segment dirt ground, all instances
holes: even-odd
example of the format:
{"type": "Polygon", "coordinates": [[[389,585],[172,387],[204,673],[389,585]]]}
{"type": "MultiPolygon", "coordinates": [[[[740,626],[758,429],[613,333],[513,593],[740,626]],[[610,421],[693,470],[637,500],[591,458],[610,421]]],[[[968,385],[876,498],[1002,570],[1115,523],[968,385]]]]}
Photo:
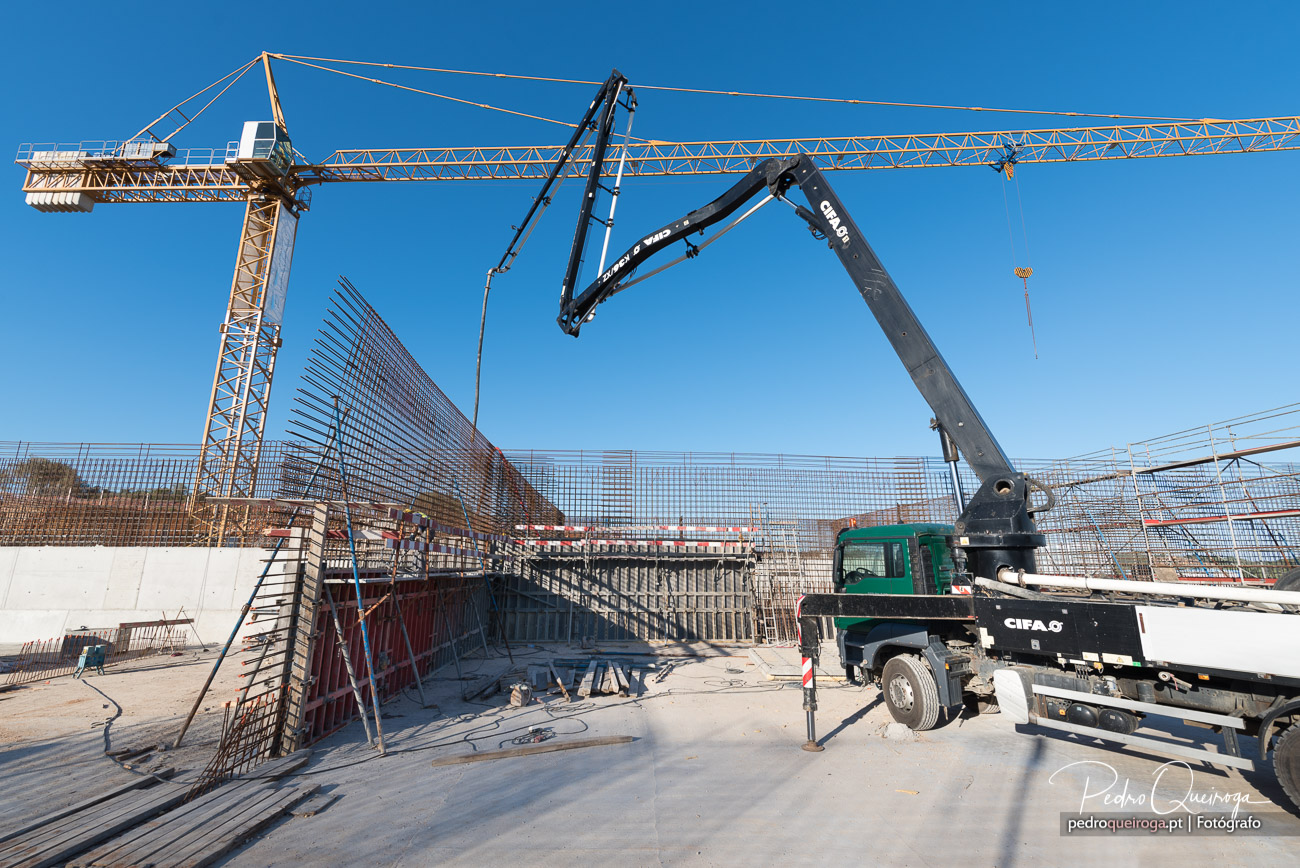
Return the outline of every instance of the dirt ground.
{"type": "Polygon", "coordinates": [[[0,829],[41,815],[131,779],[133,775],[170,767],[180,769],[182,778],[194,778],[212,755],[220,735],[224,700],[233,698],[238,690],[237,667],[223,667],[180,749],[169,750],[217,654],[192,648],[179,657],[156,656],[106,668],[104,675],[87,674],[77,680],[66,676],[19,686],[0,693],[0,766],[4,775],[4,794],[0,798],[0,829]],[[105,756],[106,751],[159,745],[148,759],[129,770],[105,756]]]}

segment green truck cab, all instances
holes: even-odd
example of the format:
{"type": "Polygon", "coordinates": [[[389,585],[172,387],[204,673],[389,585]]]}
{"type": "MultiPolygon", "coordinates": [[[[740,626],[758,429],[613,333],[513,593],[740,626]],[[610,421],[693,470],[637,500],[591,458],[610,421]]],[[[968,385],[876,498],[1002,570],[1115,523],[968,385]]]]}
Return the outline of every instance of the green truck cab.
{"type": "MultiPolygon", "coordinates": [[[[902,621],[874,618],[835,617],[834,622],[842,666],[850,683],[878,683],[892,717],[915,730],[931,729],[937,722],[940,709],[954,707],[963,701],[963,679],[971,672],[946,644],[950,627],[913,619],[902,621]]],[[[949,595],[956,572],[948,544],[955,527],[936,523],[911,523],[888,526],[845,529],[838,534],[834,551],[833,572],[836,593],[911,596],[949,595]]]]}
{"type": "MultiPolygon", "coordinates": [[[[910,594],[925,595],[948,594],[955,571],[947,540],[955,531],[951,525],[932,523],[910,523],[898,525],[844,529],[838,534],[834,551],[833,574],[836,592],[866,594],[910,594]]],[[[861,633],[869,632],[877,622],[871,619],[835,618],[835,627],[839,630],[861,633]]]]}

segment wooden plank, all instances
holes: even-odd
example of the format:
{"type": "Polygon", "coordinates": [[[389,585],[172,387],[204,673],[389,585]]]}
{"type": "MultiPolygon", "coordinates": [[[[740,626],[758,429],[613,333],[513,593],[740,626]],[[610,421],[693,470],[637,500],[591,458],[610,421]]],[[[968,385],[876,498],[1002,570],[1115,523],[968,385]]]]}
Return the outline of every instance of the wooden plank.
{"type": "MultiPolygon", "coordinates": [[[[232,806],[230,800],[223,801],[224,811],[208,817],[204,822],[179,824],[179,834],[173,833],[160,837],[157,843],[146,841],[141,849],[127,864],[132,865],[149,864],[155,866],[166,866],[184,864],[188,855],[211,844],[239,834],[246,828],[257,828],[259,822],[268,811],[272,809],[281,792],[272,783],[264,783],[249,795],[232,806]]],[[[115,861],[102,863],[95,868],[117,868],[123,863],[115,861]]]]}
{"type": "Polygon", "coordinates": [[[235,781],[157,818],[136,827],[69,863],[69,868],[83,868],[90,865],[135,864],[151,851],[141,852],[142,841],[151,840],[153,849],[172,838],[221,815],[233,803],[240,802],[254,795],[253,791],[260,788],[270,789],[273,785],[269,782],[235,781]]]}
{"type": "Polygon", "coordinates": [[[548,664],[548,668],[551,676],[559,686],[567,703],[573,701],[564,682],[560,677],[553,665],[548,664]]]}
{"type": "MultiPolygon", "coordinates": [[[[20,839],[14,839],[9,845],[16,849],[22,848],[29,853],[39,852],[44,848],[56,847],[78,836],[107,824],[112,824],[135,811],[141,804],[140,798],[125,796],[91,808],[85,811],[36,830],[20,839]]],[[[160,792],[165,796],[168,790],[151,791],[141,797],[146,804],[160,792]]],[[[0,858],[11,854],[7,848],[0,851],[0,858]]],[[[185,790],[178,787],[175,791],[183,799],[185,790]]]]}
{"type": "Polygon", "coordinates": [[[152,864],[155,860],[149,857],[176,839],[222,816],[232,802],[244,803],[253,801],[259,790],[269,791],[274,785],[270,783],[238,782],[226,786],[157,819],[142,825],[69,863],[68,868],[85,868],[91,866],[152,864]]]}
{"type": "Polygon", "coordinates": [[[578,692],[579,697],[584,698],[589,697],[592,693],[594,678],[597,666],[597,661],[593,659],[590,662],[582,679],[578,692]]]}
{"type": "Polygon", "coordinates": [[[289,632],[281,676],[288,689],[283,699],[284,715],[279,734],[279,749],[292,751],[301,745],[305,728],[307,697],[310,691],[309,679],[314,662],[317,637],[316,618],[323,599],[323,589],[327,568],[325,551],[330,509],[328,504],[318,503],[313,506],[310,531],[304,545],[305,553],[302,571],[296,582],[288,620],[289,632]]]}
{"type": "Polygon", "coordinates": [[[435,759],[431,762],[433,767],[438,767],[525,756],[536,754],[577,749],[596,746],[630,743],[637,740],[631,736],[604,736],[567,741],[553,740],[539,744],[494,751],[479,752],[470,754],[435,759]]]}
{"type": "Polygon", "coordinates": [[[607,660],[605,663],[605,670],[602,685],[602,693],[609,695],[616,693],[618,689],[618,684],[615,675],[615,666],[612,662],[607,660]]]}
{"type": "Polygon", "coordinates": [[[213,821],[224,818],[232,803],[239,803],[239,812],[251,804],[257,804],[257,791],[271,791],[274,784],[245,781],[228,785],[150,823],[145,824],[69,863],[68,868],[103,867],[107,865],[117,868],[126,865],[157,865],[166,848],[184,837],[200,833],[213,821]]]}
{"type": "Polygon", "coordinates": [[[65,862],[87,849],[160,814],[181,802],[187,793],[183,787],[150,790],[144,799],[129,799],[119,798],[107,804],[113,809],[100,811],[93,808],[76,817],[77,823],[52,837],[43,834],[38,842],[32,837],[14,838],[5,849],[0,851],[0,863],[9,868],[44,868],[65,862]],[[124,806],[116,804],[124,801],[132,803],[124,806]]]}
{"type": "MultiPolygon", "coordinates": [[[[120,805],[112,810],[90,811],[72,818],[66,823],[56,823],[49,835],[27,839],[32,853],[60,853],[59,863],[99,842],[129,829],[178,803],[184,796],[184,788],[177,788],[173,793],[180,798],[168,804],[159,806],[157,810],[143,811],[159,793],[153,792],[143,805],[136,799],[125,798],[117,800],[126,806],[120,805]],[[105,835],[89,840],[83,840],[101,830],[108,830],[105,835]]],[[[168,795],[167,790],[159,791],[164,796],[168,795]]]]}
{"type": "Polygon", "coordinates": [[[228,827],[208,836],[171,863],[160,863],[159,868],[203,868],[221,858],[278,819],[295,805],[318,792],[320,788],[319,783],[307,786],[286,787],[273,791],[273,800],[269,806],[264,804],[260,810],[260,816],[251,823],[245,823],[236,828],[228,827]]]}
{"type": "Polygon", "coordinates": [[[627,696],[629,692],[629,680],[623,669],[623,664],[615,664],[614,667],[615,676],[618,683],[618,692],[620,696],[627,696]]]}
{"type": "Polygon", "coordinates": [[[174,767],[159,771],[151,776],[138,777],[134,780],[67,807],[42,816],[23,826],[12,829],[0,835],[0,842],[4,842],[59,820],[137,789],[144,789],[168,778],[175,773],[174,767]]]}

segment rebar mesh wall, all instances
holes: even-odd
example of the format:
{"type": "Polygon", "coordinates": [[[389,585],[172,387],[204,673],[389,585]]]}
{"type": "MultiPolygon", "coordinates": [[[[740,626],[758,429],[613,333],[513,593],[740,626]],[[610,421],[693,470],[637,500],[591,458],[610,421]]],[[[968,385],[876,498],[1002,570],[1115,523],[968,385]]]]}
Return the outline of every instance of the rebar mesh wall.
{"type": "Polygon", "coordinates": [[[305,448],[285,458],[278,492],[284,497],[329,500],[348,500],[399,504],[444,523],[487,533],[499,532],[519,522],[560,523],[563,519],[440,390],[374,310],[351,284],[344,279],[335,293],[297,393],[289,429],[305,448]]]}
{"type": "MultiPolygon", "coordinates": [[[[515,524],[745,524],[765,512],[774,519],[796,521],[801,546],[807,553],[826,551],[835,532],[853,517],[863,526],[911,521],[951,521],[954,512],[947,489],[946,469],[938,459],[845,459],[766,455],[703,455],[696,453],[590,453],[512,451],[491,470],[507,481],[470,507],[471,523],[513,533],[515,524]],[[611,454],[622,469],[613,472],[611,454]]],[[[1022,461],[1019,465],[1054,488],[1059,505],[1038,519],[1050,542],[1039,563],[1044,570],[1097,576],[1273,579],[1300,564],[1300,464],[1275,460],[1293,454],[1233,455],[1180,467],[1133,462],[1127,449],[1063,461],[1022,461]]],[[[197,464],[198,446],[10,443],[0,443],[0,546],[178,546],[203,544],[203,537],[188,517],[184,496],[197,464]]],[[[300,444],[270,441],[264,445],[259,496],[291,493],[312,460],[300,444]]],[[[418,479],[431,460],[407,457],[390,460],[379,475],[418,479]]],[[[416,498],[457,526],[459,507],[444,476],[441,498],[416,498]]],[[[410,485],[387,494],[368,480],[370,494],[398,500],[409,496],[410,485]]],[[[282,520],[265,506],[251,523],[264,528],[282,520]]],[[[243,544],[265,548],[271,539],[250,536],[243,544]]]]}
{"type": "Polygon", "coordinates": [[[1138,576],[1253,582],[1273,581],[1300,564],[1300,433],[1300,404],[1292,404],[1130,444],[1124,449],[1093,456],[1113,465],[1115,476],[1123,478],[1129,513],[1138,515],[1139,535],[1127,549],[1140,553],[1135,559],[1138,576]]]}
{"type": "MultiPolygon", "coordinates": [[[[198,445],[4,442],[0,444],[0,545],[59,546],[189,546],[203,543],[201,530],[189,516],[189,498],[198,464],[198,445]]],[[[277,474],[291,443],[267,442],[262,449],[263,473],[259,475],[258,496],[271,496],[278,486],[277,474]]],[[[255,531],[240,541],[243,546],[262,547],[268,542],[256,533],[267,524],[270,509],[253,507],[240,513],[255,531]]]]}

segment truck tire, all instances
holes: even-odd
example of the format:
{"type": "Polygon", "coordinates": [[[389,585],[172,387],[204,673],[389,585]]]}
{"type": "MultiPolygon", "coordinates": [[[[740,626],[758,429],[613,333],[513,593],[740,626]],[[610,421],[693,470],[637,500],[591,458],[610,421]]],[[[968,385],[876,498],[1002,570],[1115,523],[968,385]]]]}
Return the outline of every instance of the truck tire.
{"type": "MultiPolygon", "coordinates": [[[[1296,569],[1290,571],[1275,582],[1272,589],[1280,591],[1300,591],[1300,569],[1296,569]]],[[[1294,613],[1300,613],[1300,606],[1290,605],[1283,605],[1282,608],[1286,611],[1294,613]]]]}
{"type": "Polygon", "coordinates": [[[1283,732],[1274,746],[1273,757],[1273,764],[1276,777],[1295,808],[1300,809],[1300,722],[1296,722],[1283,732]]]}
{"type": "Polygon", "coordinates": [[[927,664],[918,657],[910,654],[899,654],[888,660],[883,668],[881,689],[884,701],[893,719],[915,731],[930,730],[937,724],[940,709],[936,682],[927,664]]]}

